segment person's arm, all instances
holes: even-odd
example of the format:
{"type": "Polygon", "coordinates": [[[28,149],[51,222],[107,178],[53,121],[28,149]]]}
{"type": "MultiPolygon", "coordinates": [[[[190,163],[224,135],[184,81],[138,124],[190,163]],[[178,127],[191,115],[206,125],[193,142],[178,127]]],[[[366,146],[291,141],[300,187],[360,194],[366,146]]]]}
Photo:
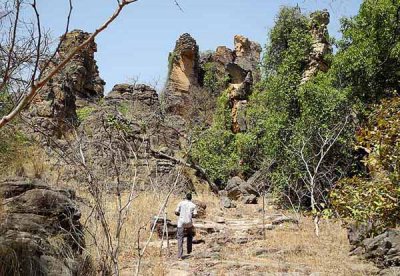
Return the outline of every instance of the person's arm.
{"type": "Polygon", "coordinates": [[[180,215],[180,203],[179,203],[175,211],[175,215],[178,216],[180,215]]]}

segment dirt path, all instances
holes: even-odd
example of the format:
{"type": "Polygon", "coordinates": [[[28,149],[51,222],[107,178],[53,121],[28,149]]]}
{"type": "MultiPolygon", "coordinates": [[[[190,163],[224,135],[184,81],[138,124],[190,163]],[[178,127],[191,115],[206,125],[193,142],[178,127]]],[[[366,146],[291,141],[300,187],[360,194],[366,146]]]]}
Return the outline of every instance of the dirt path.
{"type": "MultiPolygon", "coordinates": [[[[222,209],[214,205],[214,209],[207,210],[207,218],[195,220],[196,235],[194,239],[198,242],[193,246],[193,252],[180,261],[176,258],[177,248],[176,240],[170,240],[170,255],[167,254],[166,241],[163,245],[163,256],[156,261],[152,259],[144,260],[143,265],[147,267],[143,271],[142,275],[193,276],[217,276],[222,275],[235,276],[288,275],[298,276],[309,275],[317,276],[328,275],[377,275],[377,268],[370,264],[363,262],[348,255],[349,249],[345,230],[339,222],[325,221],[321,224],[321,234],[319,238],[314,235],[312,219],[302,217],[299,222],[272,206],[268,206],[265,218],[265,240],[264,238],[262,213],[260,211],[262,205],[240,205],[233,209],[222,209]]],[[[149,256],[159,255],[161,240],[153,240],[149,246],[149,256]]],[[[133,275],[134,268],[130,267],[123,271],[122,275],[133,275]]]]}
{"type": "MultiPolygon", "coordinates": [[[[355,259],[350,260],[345,252],[335,253],[336,248],[329,249],[330,244],[321,244],[327,252],[310,251],[308,247],[315,238],[313,234],[309,237],[305,235],[304,231],[311,232],[313,227],[305,229],[307,225],[297,224],[295,220],[270,207],[265,219],[266,239],[264,241],[262,216],[259,206],[244,205],[232,210],[224,210],[222,216],[214,217],[210,216],[203,220],[197,220],[195,224],[197,233],[195,239],[202,242],[194,246],[193,253],[180,262],[176,258],[176,243],[171,244],[171,256],[166,259],[168,276],[195,275],[228,275],[232,276],[257,275],[337,275],[374,275],[377,271],[375,267],[355,259]],[[292,238],[294,242],[278,239],[286,239],[286,235],[292,238]]],[[[347,246],[342,247],[347,250],[347,246]]]]}

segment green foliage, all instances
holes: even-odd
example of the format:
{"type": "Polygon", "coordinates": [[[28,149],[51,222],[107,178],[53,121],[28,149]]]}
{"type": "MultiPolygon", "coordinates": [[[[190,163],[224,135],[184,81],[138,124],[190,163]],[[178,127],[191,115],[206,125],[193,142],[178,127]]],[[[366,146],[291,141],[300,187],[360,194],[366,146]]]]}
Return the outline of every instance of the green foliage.
{"type": "Polygon", "coordinates": [[[381,104],[374,106],[373,110],[365,127],[358,130],[357,135],[357,143],[356,148],[361,149],[367,154],[363,161],[364,165],[368,168],[369,175],[343,179],[331,194],[332,204],[340,214],[346,218],[362,222],[371,222],[374,232],[379,233],[387,227],[392,227],[399,221],[400,215],[400,143],[399,135],[400,131],[400,97],[393,97],[395,98],[383,100],[381,104]]]}
{"type": "Polygon", "coordinates": [[[217,65],[213,62],[208,62],[203,65],[204,74],[204,78],[203,83],[204,87],[214,94],[218,94],[225,89],[229,80],[229,77],[224,70],[222,72],[218,70],[217,65]]]}
{"type": "Polygon", "coordinates": [[[339,182],[335,189],[331,192],[330,196],[331,202],[337,212],[345,218],[362,223],[371,222],[373,233],[380,233],[388,227],[395,227],[400,217],[400,186],[396,185],[383,175],[380,175],[372,181],[355,177],[345,179],[339,182]]]}
{"type": "Polygon", "coordinates": [[[248,176],[252,171],[252,167],[250,164],[254,162],[253,149],[255,146],[255,137],[250,133],[245,133],[233,134],[231,130],[231,114],[229,96],[229,90],[225,90],[217,100],[217,108],[214,115],[213,126],[209,129],[201,133],[198,133],[196,139],[197,141],[194,145],[191,152],[192,159],[205,169],[212,180],[219,183],[223,186],[230,177],[236,175],[248,176]]]}
{"type": "Polygon", "coordinates": [[[306,60],[311,47],[309,29],[309,19],[301,13],[300,9],[289,7],[283,7],[277,17],[275,25],[270,32],[269,37],[269,41],[266,48],[266,53],[264,57],[263,68],[267,78],[278,73],[278,70],[286,69],[281,65],[294,66],[294,70],[298,69],[302,70],[306,64],[306,60]]]}
{"type": "Polygon", "coordinates": [[[10,109],[11,111],[12,105],[12,101],[10,95],[6,92],[0,92],[0,117],[1,117],[7,114],[10,109]]]}
{"type": "Polygon", "coordinates": [[[342,87],[351,87],[353,96],[365,103],[377,102],[381,98],[386,96],[395,90],[398,90],[400,73],[400,32],[399,10],[400,4],[400,0],[365,0],[362,4],[358,15],[351,19],[347,18],[342,20],[342,28],[343,38],[339,43],[339,51],[335,58],[332,69],[336,79],[336,85],[342,87]]]}
{"type": "Polygon", "coordinates": [[[93,113],[95,109],[94,107],[86,106],[81,108],[80,108],[76,110],[78,120],[80,121],[78,122],[83,122],[85,120],[93,113]]]}
{"type": "Polygon", "coordinates": [[[374,106],[373,111],[370,115],[367,126],[359,130],[357,134],[357,138],[358,146],[369,152],[368,159],[364,160],[365,164],[369,169],[371,173],[379,171],[385,171],[391,181],[400,185],[400,141],[399,137],[400,129],[400,97],[393,97],[395,98],[383,100],[381,104],[374,106]]]}
{"type": "Polygon", "coordinates": [[[126,117],[128,115],[130,108],[129,104],[127,103],[121,103],[118,107],[117,109],[122,115],[126,117]]]}
{"type": "Polygon", "coordinates": [[[212,128],[205,131],[193,148],[191,154],[192,158],[202,167],[204,168],[212,180],[217,183],[223,183],[233,174],[238,170],[239,158],[234,147],[235,143],[235,135],[229,130],[225,130],[216,128],[212,128]]]}

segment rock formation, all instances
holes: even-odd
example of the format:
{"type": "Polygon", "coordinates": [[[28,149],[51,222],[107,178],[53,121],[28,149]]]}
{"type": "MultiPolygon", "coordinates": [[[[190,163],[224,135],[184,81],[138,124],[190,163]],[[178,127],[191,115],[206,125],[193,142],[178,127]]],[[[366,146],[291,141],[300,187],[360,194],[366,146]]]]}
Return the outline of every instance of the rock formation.
{"type": "MultiPolygon", "coordinates": [[[[161,107],[157,92],[149,86],[141,84],[134,85],[126,84],[117,84],[104,99],[101,105],[91,106],[81,121],[77,130],[83,141],[72,142],[71,154],[81,146],[89,166],[93,169],[93,173],[101,183],[106,182],[109,189],[114,189],[110,186],[116,173],[115,168],[111,163],[112,157],[117,159],[116,164],[120,172],[120,178],[122,182],[130,183],[135,179],[138,188],[143,189],[155,188],[148,185],[156,183],[161,187],[172,182],[169,178],[177,167],[177,161],[164,156],[176,157],[181,147],[180,139],[182,135],[176,128],[170,125],[171,121],[161,113],[161,107]]],[[[182,186],[186,185],[186,181],[182,179],[182,186]]]]}
{"type": "MultiPolygon", "coordinates": [[[[60,138],[73,126],[77,126],[77,121],[76,108],[82,107],[90,102],[94,102],[103,97],[105,82],[100,78],[94,55],[97,50],[96,43],[93,41],[84,49],[75,55],[69,63],[57,74],[50,80],[46,86],[41,89],[31,106],[29,112],[35,125],[50,136],[54,136],[60,138]]],[[[44,70],[43,75],[50,71],[66,57],[72,49],[76,47],[88,38],[91,34],[78,30],[74,30],[67,34],[63,40],[55,57],[44,70]]]]}
{"type": "Polygon", "coordinates": [[[84,244],[82,226],[79,220],[81,215],[74,201],[75,195],[71,190],[54,190],[38,180],[33,181],[22,179],[5,180],[0,183],[0,198],[2,198],[2,216],[0,222],[0,275],[78,275],[78,268],[82,273],[88,265],[81,255],[84,244]]]}
{"type": "Polygon", "coordinates": [[[250,95],[254,77],[258,80],[260,76],[259,66],[261,51],[261,47],[258,43],[251,41],[247,38],[238,34],[234,38],[234,42],[235,50],[233,51],[223,46],[218,48],[212,55],[211,62],[217,64],[218,68],[224,68],[220,74],[223,78],[224,74],[229,75],[229,79],[227,87],[230,103],[232,123],[231,125],[231,129],[233,133],[243,132],[247,130],[247,125],[245,117],[247,103],[249,95],[250,95]]]}
{"type": "Polygon", "coordinates": [[[258,80],[260,76],[259,68],[259,64],[261,52],[261,46],[245,37],[240,35],[234,36],[234,51],[225,46],[221,46],[217,47],[216,51],[203,54],[200,60],[198,47],[195,40],[189,34],[183,34],[176,43],[175,49],[170,55],[170,65],[167,86],[165,95],[167,111],[172,114],[183,115],[190,99],[190,93],[195,93],[197,89],[191,89],[197,87],[201,87],[205,85],[205,76],[208,70],[214,70],[208,73],[214,78],[213,85],[220,86],[218,93],[222,93],[227,87],[229,90],[232,112],[232,132],[237,133],[246,130],[247,126],[244,117],[247,101],[254,78],[258,80]]]}
{"type": "Polygon", "coordinates": [[[366,259],[373,261],[379,268],[400,267],[400,230],[388,229],[383,233],[374,237],[368,237],[369,230],[367,226],[363,225],[354,225],[349,228],[348,233],[349,242],[352,246],[351,255],[358,255],[366,259]]]}
{"type": "Polygon", "coordinates": [[[166,90],[166,109],[170,112],[175,114],[182,115],[188,100],[188,95],[192,87],[198,86],[199,82],[199,48],[196,42],[189,34],[185,33],[177,40],[175,48],[170,54],[169,59],[169,72],[166,90]]]}
{"type": "Polygon", "coordinates": [[[237,35],[234,37],[235,55],[235,63],[245,70],[253,72],[253,76],[257,82],[260,76],[258,67],[259,65],[261,54],[262,49],[259,43],[251,41],[247,38],[241,35],[237,35]]]}
{"type": "Polygon", "coordinates": [[[328,40],[329,36],[327,27],[330,21],[330,13],[326,10],[321,11],[316,11],[310,15],[311,19],[311,30],[310,30],[312,38],[312,50],[309,58],[309,62],[307,68],[303,74],[302,83],[304,83],[317,74],[319,71],[326,72],[328,71],[330,65],[326,58],[327,55],[332,53],[332,46],[328,40]]]}

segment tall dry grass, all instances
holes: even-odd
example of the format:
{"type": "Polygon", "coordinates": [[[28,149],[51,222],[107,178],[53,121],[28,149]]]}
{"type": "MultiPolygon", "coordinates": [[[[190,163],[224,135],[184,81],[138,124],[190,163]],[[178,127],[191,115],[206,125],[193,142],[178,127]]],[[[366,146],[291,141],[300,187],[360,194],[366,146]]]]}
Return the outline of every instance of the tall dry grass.
{"type": "MultiPolygon", "coordinates": [[[[151,228],[150,226],[152,217],[158,214],[159,210],[164,199],[162,194],[151,192],[140,192],[134,199],[131,205],[122,229],[119,244],[119,248],[120,252],[119,257],[120,269],[133,271],[136,266],[138,255],[138,248],[142,249],[146,240],[149,238],[151,228]]],[[[104,230],[96,216],[88,206],[81,206],[82,216],[81,221],[85,224],[86,230],[85,236],[86,240],[86,249],[96,262],[100,264],[103,257],[106,253],[107,241],[104,230]]],[[[117,219],[118,215],[118,196],[111,194],[106,194],[102,202],[111,235],[114,238],[117,231],[118,223],[117,219]]],[[[159,250],[154,250],[154,246],[150,246],[146,252],[143,259],[143,272],[158,271],[164,267],[162,260],[159,256],[159,250]]],[[[174,210],[181,197],[172,194],[166,209],[168,219],[174,220],[174,210]]],[[[80,191],[79,197],[90,199],[90,195],[80,191]]],[[[123,203],[128,199],[128,192],[121,195],[123,203]]],[[[154,236],[153,241],[159,240],[154,236]]],[[[87,205],[93,205],[93,202],[87,205]]],[[[115,244],[119,243],[115,240],[115,244]]]]}

